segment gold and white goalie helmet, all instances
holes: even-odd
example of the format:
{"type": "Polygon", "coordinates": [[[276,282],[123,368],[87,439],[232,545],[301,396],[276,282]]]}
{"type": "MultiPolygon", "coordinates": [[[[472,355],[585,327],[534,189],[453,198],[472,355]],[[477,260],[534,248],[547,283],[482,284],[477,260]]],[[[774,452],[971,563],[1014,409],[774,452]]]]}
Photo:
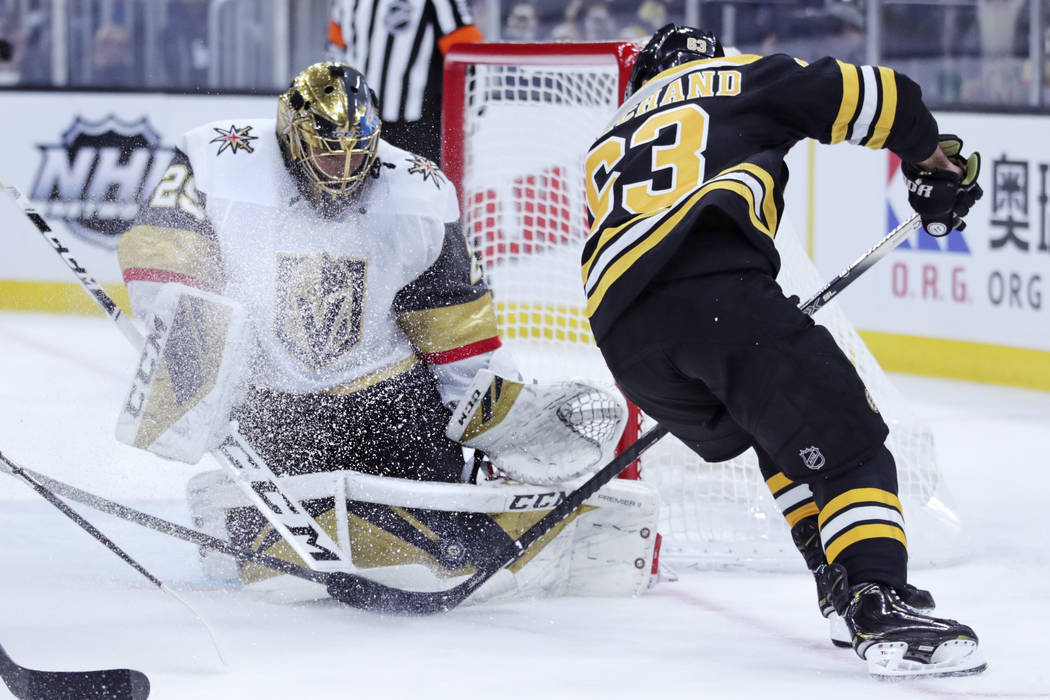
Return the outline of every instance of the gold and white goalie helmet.
{"type": "Polygon", "coordinates": [[[363,75],[346,63],[326,61],[311,65],[296,76],[288,89],[279,99],[277,122],[277,136],[285,161],[302,191],[322,214],[334,214],[345,208],[372,168],[376,158],[381,126],[375,94],[366,83],[363,75]]]}

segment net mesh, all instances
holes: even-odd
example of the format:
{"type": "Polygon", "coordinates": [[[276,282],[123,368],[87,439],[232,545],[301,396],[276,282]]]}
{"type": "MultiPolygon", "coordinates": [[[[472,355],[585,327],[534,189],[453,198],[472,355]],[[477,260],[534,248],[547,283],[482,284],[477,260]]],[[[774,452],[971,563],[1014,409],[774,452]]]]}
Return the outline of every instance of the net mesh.
{"type": "MultiPolygon", "coordinates": [[[[558,46],[537,47],[543,65],[529,65],[521,56],[506,64],[468,63],[465,72],[462,134],[464,222],[494,292],[501,335],[527,377],[546,381],[577,377],[612,383],[586,322],[579,258],[587,234],[583,158],[594,139],[605,127],[619,102],[619,63],[612,53],[606,65],[579,65],[568,54],[563,64],[551,65],[558,46]]],[[[791,541],[788,528],[760,476],[753,451],[725,463],[707,464],[670,435],[655,445],[641,458],[642,479],[658,487],[664,503],[661,527],[664,538],[663,559],[709,567],[738,566],[760,569],[797,568],[800,558],[791,541]]],[[[888,445],[896,458],[912,563],[945,563],[962,555],[961,524],[953,512],[937,463],[931,431],[916,416],[879,366],[840,307],[832,301],[814,319],[827,327],[853,362],[891,429],[888,445]]],[[[824,283],[804,251],[789,222],[784,221],[776,240],[784,263],[779,281],[786,292],[806,299],[824,283]]],[[[638,430],[647,428],[644,415],[638,430]]]]}

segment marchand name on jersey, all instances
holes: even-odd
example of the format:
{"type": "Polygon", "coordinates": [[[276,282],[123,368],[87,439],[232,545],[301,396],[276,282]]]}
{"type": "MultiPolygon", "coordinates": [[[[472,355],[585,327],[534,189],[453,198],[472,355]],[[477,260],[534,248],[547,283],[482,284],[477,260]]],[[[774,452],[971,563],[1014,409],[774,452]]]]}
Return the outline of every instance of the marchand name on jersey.
{"type": "Polygon", "coordinates": [[[736,96],[741,93],[742,76],[739,70],[714,69],[712,70],[697,70],[672,80],[660,90],[654,92],[636,106],[626,112],[617,120],[616,125],[621,124],[632,118],[671,104],[701,97],[723,96],[727,97],[736,96]]]}

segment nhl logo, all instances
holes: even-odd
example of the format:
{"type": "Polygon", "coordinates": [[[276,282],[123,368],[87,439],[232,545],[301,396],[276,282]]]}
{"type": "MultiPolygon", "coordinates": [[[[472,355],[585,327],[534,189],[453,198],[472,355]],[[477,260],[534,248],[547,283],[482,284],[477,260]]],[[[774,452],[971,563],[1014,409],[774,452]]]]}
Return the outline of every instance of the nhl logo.
{"type": "Polygon", "coordinates": [[[140,198],[150,193],[171,160],[172,147],[161,147],[159,134],[152,128],[145,116],[134,122],[124,122],[111,115],[95,123],[76,117],[57,145],[38,145],[41,151],[41,163],[29,195],[48,220],[64,220],[75,235],[107,248],[114,248],[122,234],[129,228],[139,208],[140,198]]]}
{"type": "Polygon", "coordinates": [[[801,450],[799,454],[805,466],[812,470],[820,470],[825,464],[825,459],[818,447],[811,446],[801,450]]]}

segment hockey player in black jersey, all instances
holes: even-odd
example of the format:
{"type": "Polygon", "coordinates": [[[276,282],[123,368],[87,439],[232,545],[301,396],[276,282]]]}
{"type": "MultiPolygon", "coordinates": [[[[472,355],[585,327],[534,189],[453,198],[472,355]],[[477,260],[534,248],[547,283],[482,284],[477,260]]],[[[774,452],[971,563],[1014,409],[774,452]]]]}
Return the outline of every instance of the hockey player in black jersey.
{"type": "Polygon", "coordinates": [[[959,138],[941,136],[915,82],[886,67],[850,65],[829,57],[809,64],[787,56],[726,55],[715,35],[669,24],[656,32],[637,58],[622,107],[588,152],[586,188],[592,230],[582,254],[582,272],[591,327],[610,369],[627,396],[707,461],[723,461],[754,447],[764,477],[782,509],[808,565],[815,568],[823,612],[834,610],[844,618],[852,646],[878,676],[921,676],[974,673],[985,669],[974,630],[957,622],[928,616],[932,598],[907,584],[907,546],[893,457],[884,445],[888,430],[856,371],[825,328],[815,324],[774,281],[781,264],[773,242],[783,210],[787,151],[803,138],[888,149],[902,158],[911,202],[931,235],[943,235],[958,226],[981,192],[977,184],[979,156],[963,157],[959,138]]]}

